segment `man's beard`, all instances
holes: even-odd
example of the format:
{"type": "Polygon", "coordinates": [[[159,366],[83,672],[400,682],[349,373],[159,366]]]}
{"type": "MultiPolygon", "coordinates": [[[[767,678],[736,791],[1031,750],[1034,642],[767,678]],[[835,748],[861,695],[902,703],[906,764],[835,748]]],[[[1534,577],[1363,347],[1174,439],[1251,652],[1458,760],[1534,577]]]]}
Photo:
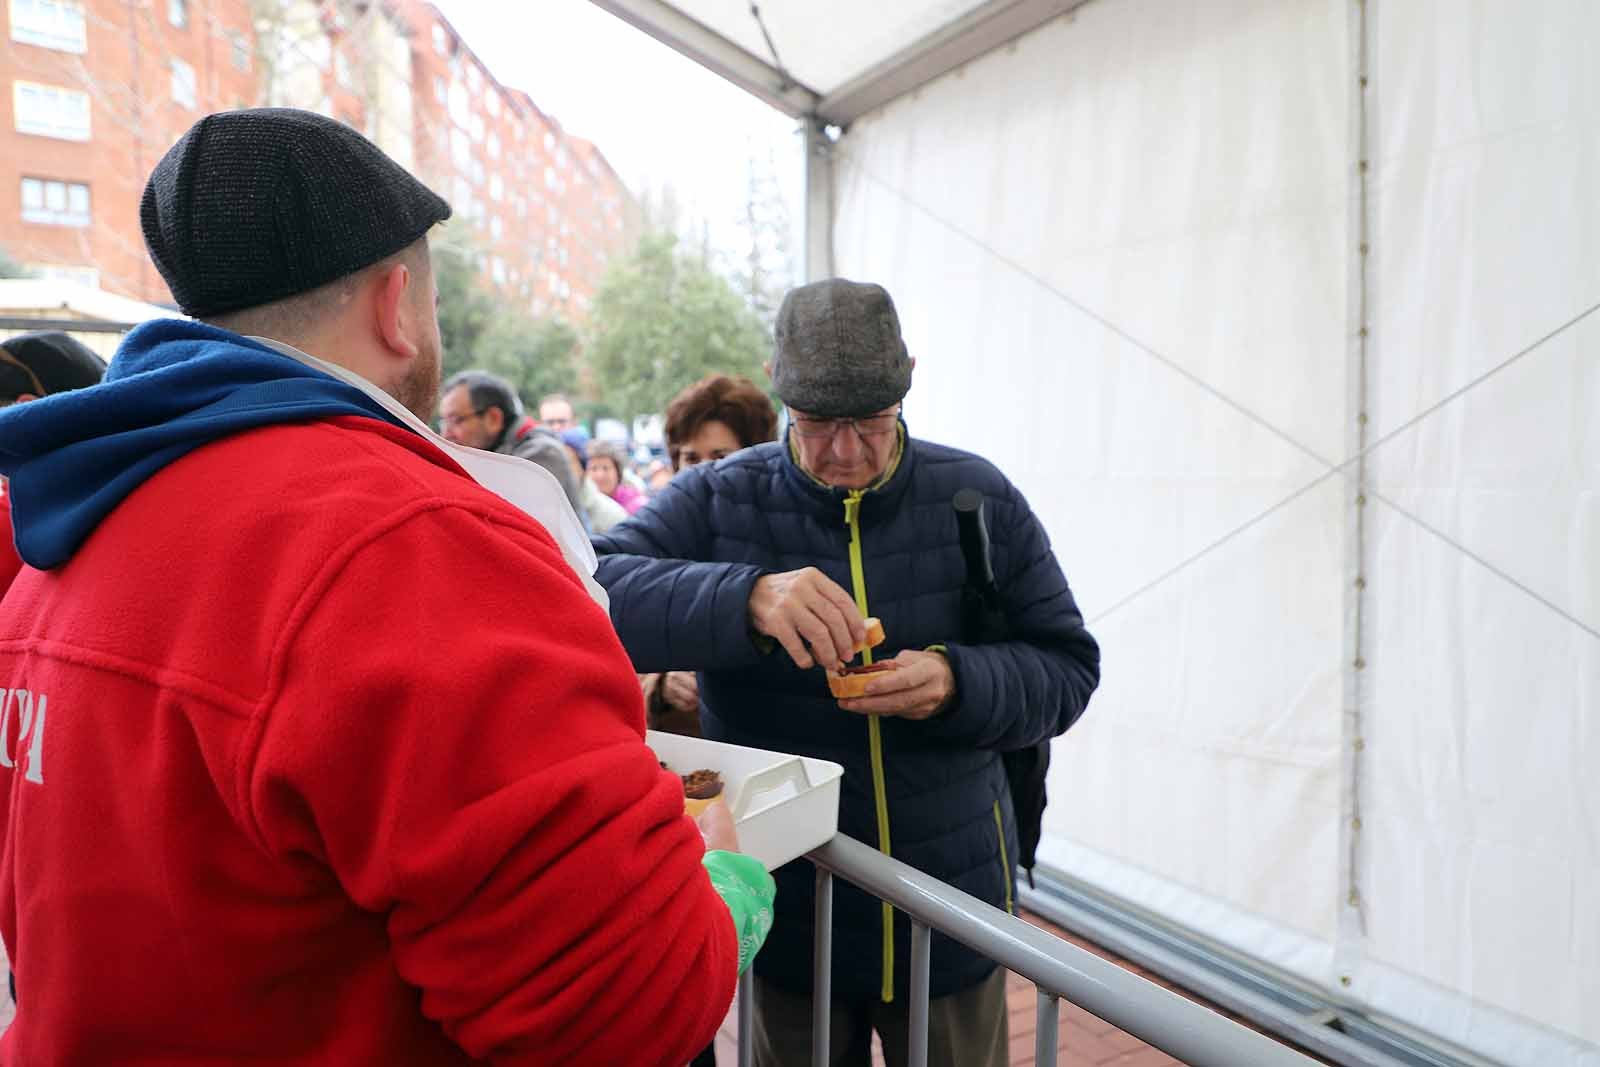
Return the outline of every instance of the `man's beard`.
{"type": "Polygon", "coordinates": [[[420,350],[417,357],[398,380],[386,391],[426,425],[436,415],[441,381],[441,357],[437,347],[429,345],[420,350]]]}

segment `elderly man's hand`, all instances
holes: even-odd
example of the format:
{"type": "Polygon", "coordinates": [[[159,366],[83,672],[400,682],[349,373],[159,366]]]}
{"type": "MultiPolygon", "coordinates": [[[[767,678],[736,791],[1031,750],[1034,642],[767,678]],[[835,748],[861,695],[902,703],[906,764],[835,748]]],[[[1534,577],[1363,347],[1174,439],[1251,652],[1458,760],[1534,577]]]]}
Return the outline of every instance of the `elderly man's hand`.
{"type": "Polygon", "coordinates": [[[900,669],[876,674],[867,685],[864,697],[838,700],[841,708],[858,714],[894,716],[920,720],[934,716],[944,709],[954,697],[956,688],[953,672],[946,657],[942,653],[907,650],[894,657],[893,662],[900,664],[900,669]]]}
{"type": "Polygon", "coordinates": [[[797,666],[806,669],[818,664],[831,670],[849,661],[865,639],[865,624],[851,595],[817,569],[813,567],[761,577],[754,585],[747,608],[751,625],[757,632],[775,639],[783,646],[797,666]]]}

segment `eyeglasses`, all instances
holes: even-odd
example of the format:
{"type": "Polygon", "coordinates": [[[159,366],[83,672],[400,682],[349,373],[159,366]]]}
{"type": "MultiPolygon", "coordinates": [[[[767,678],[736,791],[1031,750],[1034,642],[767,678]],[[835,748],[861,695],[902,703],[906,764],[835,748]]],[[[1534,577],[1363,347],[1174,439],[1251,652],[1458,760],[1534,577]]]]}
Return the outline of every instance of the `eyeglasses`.
{"type": "Polygon", "coordinates": [[[791,413],[790,420],[791,427],[798,436],[811,439],[832,438],[847,425],[853,427],[856,433],[863,438],[884,436],[895,431],[899,416],[899,409],[891,412],[852,418],[825,418],[791,413]]]}
{"type": "Polygon", "coordinates": [[[480,417],[489,409],[476,409],[467,414],[458,414],[441,416],[438,421],[441,430],[453,430],[471,419],[480,417]]]}

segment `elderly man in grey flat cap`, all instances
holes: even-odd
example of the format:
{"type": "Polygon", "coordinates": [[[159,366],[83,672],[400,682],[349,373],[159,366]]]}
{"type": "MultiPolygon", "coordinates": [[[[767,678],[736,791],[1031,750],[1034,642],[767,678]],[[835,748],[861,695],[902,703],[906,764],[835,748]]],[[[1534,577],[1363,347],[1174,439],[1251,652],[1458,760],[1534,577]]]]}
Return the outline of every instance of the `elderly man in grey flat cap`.
{"type": "MultiPolygon", "coordinates": [[[[614,621],[638,671],[699,671],[703,736],[833,760],[845,766],[839,829],[998,907],[1010,909],[1019,835],[1002,754],[1028,750],[1063,732],[1081,715],[1099,679],[1099,656],[1038,521],[1021,495],[993,465],[976,456],[910,437],[900,411],[914,370],[891,298],[881,286],[831,279],[791,291],[780,310],[770,374],[790,417],[786,439],[750,448],[681,474],[652,505],[596,542],[614,621]],[[966,570],[951,499],[963,488],[983,494],[992,538],[991,560],[1006,636],[980,644],[964,642],[962,596],[966,570]],[[881,619],[888,640],[863,656],[892,660],[859,698],[835,700],[824,675],[854,659],[868,615],[881,619]]],[[[832,1063],[866,1065],[874,1029],[892,1066],[906,1061],[908,924],[886,905],[846,884],[835,888],[832,1063]]],[[[801,860],[776,872],[783,907],[756,966],[756,1061],[764,1066],[809,1064],[813,878],[810,865],[801,860]]],[[[1008,1062],[1004,973],[982,956],[936,933],[932,942],[930,1063],[978,1067],[1008,1062]]]]}

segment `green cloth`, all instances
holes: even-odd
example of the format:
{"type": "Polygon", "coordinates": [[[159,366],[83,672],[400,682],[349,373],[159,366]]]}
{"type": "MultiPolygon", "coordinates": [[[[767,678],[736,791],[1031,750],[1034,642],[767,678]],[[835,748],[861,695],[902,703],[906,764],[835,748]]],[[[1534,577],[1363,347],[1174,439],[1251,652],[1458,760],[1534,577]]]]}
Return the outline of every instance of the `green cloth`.
{"type": "Polygon", "coordinates": [[[733,919],[739,941],[738,971],[742,975],[764,943],[773,923],[773,908],[776,892],[774,880],[759,861],[743,854],[712,849],[705,854],[703,863],[710,876],[714,888],[728,907],[733,919]]]}

